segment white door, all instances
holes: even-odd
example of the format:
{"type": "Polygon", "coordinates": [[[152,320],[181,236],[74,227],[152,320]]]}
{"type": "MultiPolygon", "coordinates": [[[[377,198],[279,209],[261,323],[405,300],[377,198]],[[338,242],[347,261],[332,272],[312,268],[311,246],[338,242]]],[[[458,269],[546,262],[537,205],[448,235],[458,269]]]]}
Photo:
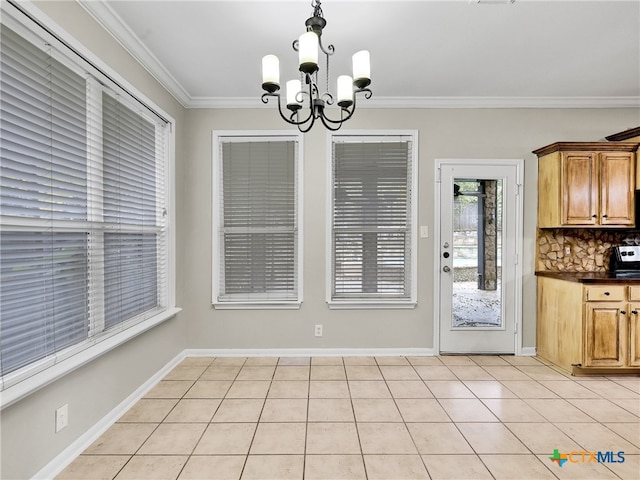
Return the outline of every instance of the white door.
{"type": "Polygon", "coordinates": [[[516,335],[521,316],[521,270],[518,260],[522,243],[522,203],[519,190],[522,160],[479,160],[475,161],[453,160],[440,160],[437,165],[440,181],[439,208],[440,228],[439,243],[437,247],[439,275],[439,349],[441,353],[516,353],[516,335]]]}

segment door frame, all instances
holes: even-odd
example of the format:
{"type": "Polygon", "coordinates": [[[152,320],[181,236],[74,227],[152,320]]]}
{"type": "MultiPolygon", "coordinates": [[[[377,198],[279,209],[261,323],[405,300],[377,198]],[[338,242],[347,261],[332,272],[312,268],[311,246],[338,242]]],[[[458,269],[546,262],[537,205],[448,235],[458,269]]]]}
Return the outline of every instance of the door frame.
{"type": "Polygon", "coordinates": [[[440,282],[441,226],[441,211],[440,207],[441,191],[441,165],[463,165],[516,166],[516,239],[516,246],[515,283],[514,290],[517,296],[514,300],[516,316],[514,326],[515,332],[514,339],[514,351],[516,356],[522,356],[522,271],[523,249],[523,218],[524,210],[523,206],[524,196],[523,187],[524,159],[496,159],[456,158],[440,159],[436,158],[434,164],[434,225],[433,230],[434,234],[433,251],[434,264],[433,269],[434,294],[433,309],[433,348],[436,355],[440,355],[440,303],[441,287],[440,282]]]}

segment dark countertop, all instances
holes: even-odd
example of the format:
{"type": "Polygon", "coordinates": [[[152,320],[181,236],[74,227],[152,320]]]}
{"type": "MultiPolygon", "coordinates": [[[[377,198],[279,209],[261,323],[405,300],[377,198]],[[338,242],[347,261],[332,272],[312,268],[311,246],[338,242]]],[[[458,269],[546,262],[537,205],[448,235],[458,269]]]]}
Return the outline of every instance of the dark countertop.
{"type": "Polygon", "coordinates": [[[638,272],[638,276],[634,278],[619,276],[612,272],[567,272],[545,271],[538,271],[534,274],[541,276],[567,281],[590,284],[608,284],[615,283],[636,284],[640,284],[640,271],[638,272]]]}

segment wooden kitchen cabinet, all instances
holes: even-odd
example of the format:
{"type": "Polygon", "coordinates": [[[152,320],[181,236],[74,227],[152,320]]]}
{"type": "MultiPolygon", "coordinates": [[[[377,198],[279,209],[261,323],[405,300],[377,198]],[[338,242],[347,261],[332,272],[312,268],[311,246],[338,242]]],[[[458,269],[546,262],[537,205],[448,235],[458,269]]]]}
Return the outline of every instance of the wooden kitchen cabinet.
{"type": "Polygon", "coordinates": [[[607,141],[616,142],[640,142],[640,127],[634,127],[621,132],[616,133],[605,137],[607,141]]]}
{"type": "Polygon", "coordinates": [[[625,367],[627,351],[626,344],[627,335],[626,326],[628,321],[627,302],[585,302],[585,350],[583,366],[588,367],[625,367]]]}
{"type": "Polygon", "coordinates": [[[640,367],[640,286],[629,286],[629,297],[631,309],[631,313],[629,325],[629,366],[640,367]]]}
{"type": "Polygon", "coordinates": [[[594,285],[542,276],[538,276],[537,355],[568,371],[586,373],[590,370],[607,369],[640,373],[640,285],[630,285],[622,283],[594,285]]]}
{"type": "Polygon", "coordinates": [[[573,142],[563,142],[550,145],[532,152],[539,156],[538,171],[538,188],[539,194],[538,217],[538,228],[578,227],[627,228],[635,225],[636,154],[639,143],[573,142]]]}

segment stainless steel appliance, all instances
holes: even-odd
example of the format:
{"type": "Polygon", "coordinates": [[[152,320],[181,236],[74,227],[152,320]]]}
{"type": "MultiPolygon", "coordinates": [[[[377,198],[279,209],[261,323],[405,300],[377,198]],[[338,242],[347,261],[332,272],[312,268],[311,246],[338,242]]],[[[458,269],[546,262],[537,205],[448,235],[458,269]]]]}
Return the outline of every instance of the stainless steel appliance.
{"type": "Polygon", "coordinates": [[[621,246],[613,246],[610,261],[610,271],[617,277],[640,278],[640,245],[621,245],[621,246]]]}

